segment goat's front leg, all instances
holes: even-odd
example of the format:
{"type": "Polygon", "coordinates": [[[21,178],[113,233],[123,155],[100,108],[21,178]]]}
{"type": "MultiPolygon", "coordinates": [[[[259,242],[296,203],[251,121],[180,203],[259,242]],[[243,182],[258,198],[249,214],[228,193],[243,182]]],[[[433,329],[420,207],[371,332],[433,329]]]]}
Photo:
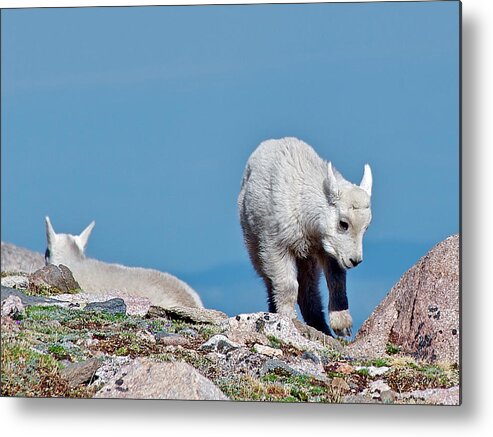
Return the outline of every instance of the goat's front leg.
{"type": "Polygon", "coordinates": [[[329,256],[325,255],[320,260],[326,279],[329,292],[329,325],[337,336],[346,337],[351,336],[352,330],[352,319],[349,310],[346,288],[346,270],[342,268],[336,260],[329,256]]]}

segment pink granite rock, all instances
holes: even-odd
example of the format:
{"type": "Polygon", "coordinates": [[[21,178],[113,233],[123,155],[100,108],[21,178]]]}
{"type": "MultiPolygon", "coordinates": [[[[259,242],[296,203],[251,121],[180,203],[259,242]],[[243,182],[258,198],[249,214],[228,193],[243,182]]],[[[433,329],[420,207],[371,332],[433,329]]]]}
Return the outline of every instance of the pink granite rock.
{"type": "Polygon", "coordinates": [[[359,331],[354,342],[347,348],[350,353],[359,356],[380,356],[385,353],[387,344],[391,343],[400,346],[402,352],[431,362],[436,361],[454,363],[459,363],[459,340],[460,336],[459,311],[459,235],[454,235],[439,243],[415,265],[407,271],[365,322],[359,331]]]}

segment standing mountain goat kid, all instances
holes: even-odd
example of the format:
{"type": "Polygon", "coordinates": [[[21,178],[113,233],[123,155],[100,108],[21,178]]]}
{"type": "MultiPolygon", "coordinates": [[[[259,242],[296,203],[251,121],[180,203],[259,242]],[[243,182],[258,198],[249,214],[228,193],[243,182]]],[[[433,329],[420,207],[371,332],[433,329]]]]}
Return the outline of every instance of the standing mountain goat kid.
{"type": "Polygon", "coordinates": [[[165,307],[174,306],[203,307],[201,300],[197,293],[184,282],[174,276],[160,271],[136,267],[129,267],[117,264],[112,264],[93,259],[86,258],[84,252],[90,235],[95,224],[93,221],[80,235],[62,234],[55,233],[49,218],[46,216],[46,232],[48,245],[45,256],[46,264],[65,264],[71,271],[84,292],[98,294],[110,293],[117,291],[132,295],[148,298],[153,304],[165,307]]]}
{"type": "Polygon", "coordinates": [[[330,325],[335,334],[341,336],[351,336],[352,320],[349,312],[346,291],[346,270],[356,266],[363,260],[363,236],[371,220],[370,202],[372,185],[371,168],[365,164],[363,177],[359,186],[349,183],[329,162],[323,161],[309,145],[295,138],[278,139],[262,142],[248,160],[242,182],[238,203],[244,238],[252,264],[267,286],[269,310],[295,319],[295,304],[298,303],[305,322],[315,328],[330,335],[330,330],[325,320],[318,283],[321,270],[325,275],[329,291],[329,317],[330,325]]]}

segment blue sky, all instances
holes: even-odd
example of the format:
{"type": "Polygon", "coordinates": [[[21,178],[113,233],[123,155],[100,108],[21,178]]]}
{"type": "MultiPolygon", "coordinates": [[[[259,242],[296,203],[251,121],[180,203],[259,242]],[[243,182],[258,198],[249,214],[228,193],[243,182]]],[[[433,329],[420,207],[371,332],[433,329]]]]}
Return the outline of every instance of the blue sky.
{"type": "Polygon", "coordinates": [[[373,172],[373,221],[365,239],[365,261],[347,275],[350,305],[357,329],[403,273],[435,244],[459,230],[459,101],[458,2],[338,4],[2,10],[1,239],[41,252],[45,249],[44,216],[49,214],[57,232],[79,233],[93,218],[97,222],[87,250],[88,255],[102,260],[167,270],[188,281],[202,296],[206,305],[232,313],[266,310],[265,293],[251,266],[243,245],[236,205],[243,170],[249,155],[263,139],[296,136],[311,144],[323,158],[330,160],[349,180],[360,182],[364,163],[370,162],[373,172]]]}

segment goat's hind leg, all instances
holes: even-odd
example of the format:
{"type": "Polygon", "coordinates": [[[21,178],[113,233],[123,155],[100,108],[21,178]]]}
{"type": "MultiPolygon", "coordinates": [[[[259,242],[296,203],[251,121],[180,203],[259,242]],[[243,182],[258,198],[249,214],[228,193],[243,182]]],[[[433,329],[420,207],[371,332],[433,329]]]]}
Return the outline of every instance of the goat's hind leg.
{"type": "Polygon", "coordinates": [[[259,242],[257,238],[250,230],[249,226],[245,224],[244,229],[245,241],[248,253],[253,266],[258,275],[262,278],[266,287],[267,291],[267,295],[268,311],[274,314],[277,310],[274,297],[272,281],[270,279],[266,274],[264,270],[263,262],[260,256],[260,247],[259,242]]]}
{"type": "Polygon", "coordinates": [[[298,292],[298,287],[296,261],[293,255],[289,253],[283,252],[275,248],[264,248],[260,255],[262,267],[262,275],[267,285],[269,296],[269,310],[273,309],[278,313],[292,319],[296,318],[295,308],[298,292]]]}

